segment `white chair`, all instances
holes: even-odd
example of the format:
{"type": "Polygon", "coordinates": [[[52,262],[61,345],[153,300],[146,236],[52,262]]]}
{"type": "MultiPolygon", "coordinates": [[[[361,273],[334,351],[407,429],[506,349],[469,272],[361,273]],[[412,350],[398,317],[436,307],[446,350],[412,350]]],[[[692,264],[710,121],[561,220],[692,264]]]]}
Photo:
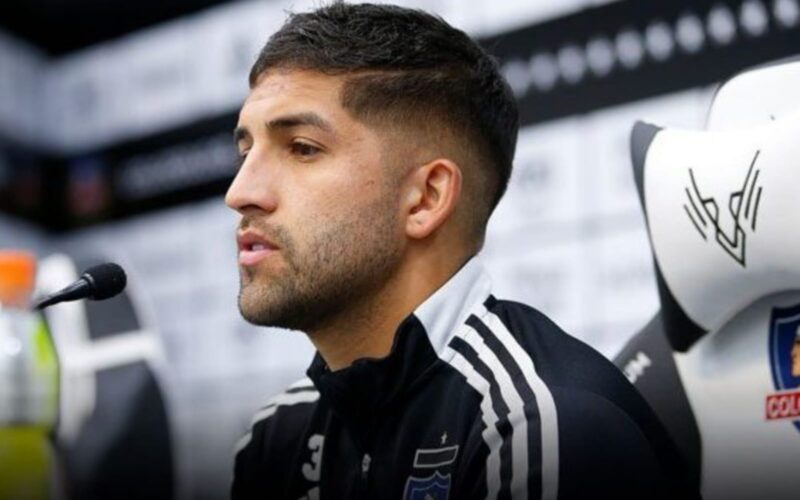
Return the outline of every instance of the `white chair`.
{"type": "Polygon", "coordinates": [[[714,97],[705,131],[668,130],[637,122],[632,134],[632,153],[635,175],[648,225],[662,307],[660,312],[623,350],[615,360],[658,413],[693,466],[705,499],[797,498],[800,487],[800,376],[800,347],[794,347],[800,325],[800,94],[800,59],[789,59],[746,71],[724,83],[714,97]]]}

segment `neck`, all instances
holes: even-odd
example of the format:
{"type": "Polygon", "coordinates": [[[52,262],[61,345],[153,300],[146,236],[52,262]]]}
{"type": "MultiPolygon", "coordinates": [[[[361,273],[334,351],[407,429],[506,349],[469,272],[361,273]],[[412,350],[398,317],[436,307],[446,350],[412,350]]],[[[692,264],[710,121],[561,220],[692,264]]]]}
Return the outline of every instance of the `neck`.
{"type": "Polygon", "coordinates": [[[405,259],[392,277],[375,292],[352,304],[326,325],[308,333],[310,339],[330,369],[334,371],[348,367],[356,360],[366,358],[381,359],[391,352],[397,329],[401,322],[456,273],[468,258],[454,259],[451,252],[416,258],[412,255],[405,259]]]}

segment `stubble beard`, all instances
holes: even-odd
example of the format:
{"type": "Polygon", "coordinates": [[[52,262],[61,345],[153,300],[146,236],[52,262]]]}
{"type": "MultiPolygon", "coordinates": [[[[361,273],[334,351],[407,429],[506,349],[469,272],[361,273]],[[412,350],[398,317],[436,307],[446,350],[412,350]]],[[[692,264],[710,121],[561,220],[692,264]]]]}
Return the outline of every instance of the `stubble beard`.
{"type": "Polygon", "coordinates": [[[316,221],[308,224],[312,231],[301,248],[284,227],[262,226],[255,220],[250,224],[277,241],[284,265],[278,270],[263,272],[259,269],[242,268],[239,306],[242,316],[250,323],[261,326],[270,326],[311,332],[327,326],[337,317],[345,315],[347,311],[375,293],[390,279],[400,262],[400,249],[395,231],[394,208],[387,199],[375,202],[365,210],[354,213],[341,214],[333,220],[316,221]]]}

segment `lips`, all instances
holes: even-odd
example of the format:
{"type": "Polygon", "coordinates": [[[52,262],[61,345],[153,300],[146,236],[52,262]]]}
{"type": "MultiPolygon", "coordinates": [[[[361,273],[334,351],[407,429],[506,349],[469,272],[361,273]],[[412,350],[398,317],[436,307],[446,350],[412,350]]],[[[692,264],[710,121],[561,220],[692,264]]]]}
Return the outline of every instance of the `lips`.
{"type": "Polygon", "coordinates": [[[245,266],[253,266],[260,262],[274,252],[278,251],[278,247],[266,238],[252,231],[247,231],[237,236],[238,250],[238,260],[240,265],[245,266]]]}

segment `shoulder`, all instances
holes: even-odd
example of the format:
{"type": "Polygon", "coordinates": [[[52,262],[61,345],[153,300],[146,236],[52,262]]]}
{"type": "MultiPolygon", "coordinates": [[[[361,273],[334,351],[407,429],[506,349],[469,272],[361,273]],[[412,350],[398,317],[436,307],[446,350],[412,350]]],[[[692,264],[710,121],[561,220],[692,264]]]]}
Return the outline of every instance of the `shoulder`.
{"type": "Polygon", "coordinates": [[[235,499],[255,498],[265,491],[279,491],[290,473],[291,463],[284,458],[293,455],[293,451],[303,445],[302,435],[305,431],[319,399],[319,393],[309,379],[304,379],[288,387],[284,392],[272,398],[256,412],[251,422],[251,429],[237,444],[235,452],[235,461],[231,497],[235,499]]]}
{"type": "Polygon", "coordinates": [[[559,458],[561,495],[565,498],[587,498],[600,494],[620,498],[669,498],[679,490],[675,477],[671,477],[669,464],[662,463],[664,459],[639,423],[626,411],[607,399],[595,393],[572,389],[566,390],[554,389],[554,398],[564,404],[559,404],[559,458]]]}
{"type": "Polygon", "coordinates": [[[539,414],[543,420],[555,419],[556,405],[569,404],[569,398],[553,399],[552,392],[555,387],[562,393],[572,391],[592,393],[620,408],[639,405],[641,398],[637,398],[636,391],[614,365],[591,347],[568,335],[542,313],[524,304],[498,300],[490,296],[481,307],[473,311],[466,320],[464,325],[453,334],[448,343],[449,354],[442,357],[461,374],[477,393],[492,403],[483,409],[492,410],[497,406],[500,414],[516,409],[521,412],[539,414]]]}
{"type": "Polygon", "coordinates": [[[496,317],[494,323],[496,329],[506,328],[513,336],[513,342],[518,343],[525,355],[535,367],[537,374],[554,396],[555,404],[559,412],[574,412],[577,417],[586,420],[589,428],[593,427],[592,413],[587,411],[587,405],[608,418],[616,418],[620,421],[639,428],[651,439],[661,440],[662,429],[655,415],[642,397],[613,363],[591,347],[565,333],[542,313],[528,306],[510,301],[490,300],[487,304],[487,310],[496,317]]]}
{"type": "Polygon", "coordinates": [[[653,487],[661,487],[670,496],[673,485],[683,483],[683,469],[676,451],[650,408],[618,369],[608,360],[589,346],[567,334],[541,312],[520,303],[498,300],[490,297],[481,309],[470,316],[464,329],[454,335],[448,346],[455,352],[452,362],[482,396],[481,413],[482,421],[473,436],[483,442],[474,455],[486,467],[491,491],[525,492],[530,480],[540,485],[543,493],[563,489],[563,498],[616,497],[654,497],[653,487]]]}
{"type": "MultiPolygon", "coordinates": [[[[553,400],[563,477],[592,477],[598,492],[615,488],[610,479],[619,481],[621,471],[634,472],[644,481],[623,481],[631,490],[646,491],[647,484],[667,484],[685,487],[686,471],[683,461],[663,426],[643,398],[613,363],[591,347],[566,333],[542,313],[524,304],[490,298],[486,305],[489,316],[495,315],[494,329],[506,328],[530,360],[553,400]]],[[[583,485],[588,486],[593,482],[584,480],[583,485]]]]}
{"type": "Polygon", "coordinates": [[[310,379],[304,378],[291,385],[283,392],[269,399],[254,415],[250,423],[250,431],[237,443],[235,452],[238,458],[247,449],[263,449],[272,441],[275,436],[293,436],[302,431],[305,422],[309,419],[320,396],[310,379]]]}
{"type": "Polygon", "coordinates": [[[596,393],[626,407],[627,401],[616,401],[620,398],[626,400],[636,392],[619,369],[613,363],[592,347],[566,333],[543,313],[529,306],[512,301],[500,300],[490,297],[486,305],[488,314],[495,317],[493,323],[497,329],[505,328],[509,331],[513,339],[536,365],[537,371],[545,382],[549,385],[569,388],[596,393]]]}

